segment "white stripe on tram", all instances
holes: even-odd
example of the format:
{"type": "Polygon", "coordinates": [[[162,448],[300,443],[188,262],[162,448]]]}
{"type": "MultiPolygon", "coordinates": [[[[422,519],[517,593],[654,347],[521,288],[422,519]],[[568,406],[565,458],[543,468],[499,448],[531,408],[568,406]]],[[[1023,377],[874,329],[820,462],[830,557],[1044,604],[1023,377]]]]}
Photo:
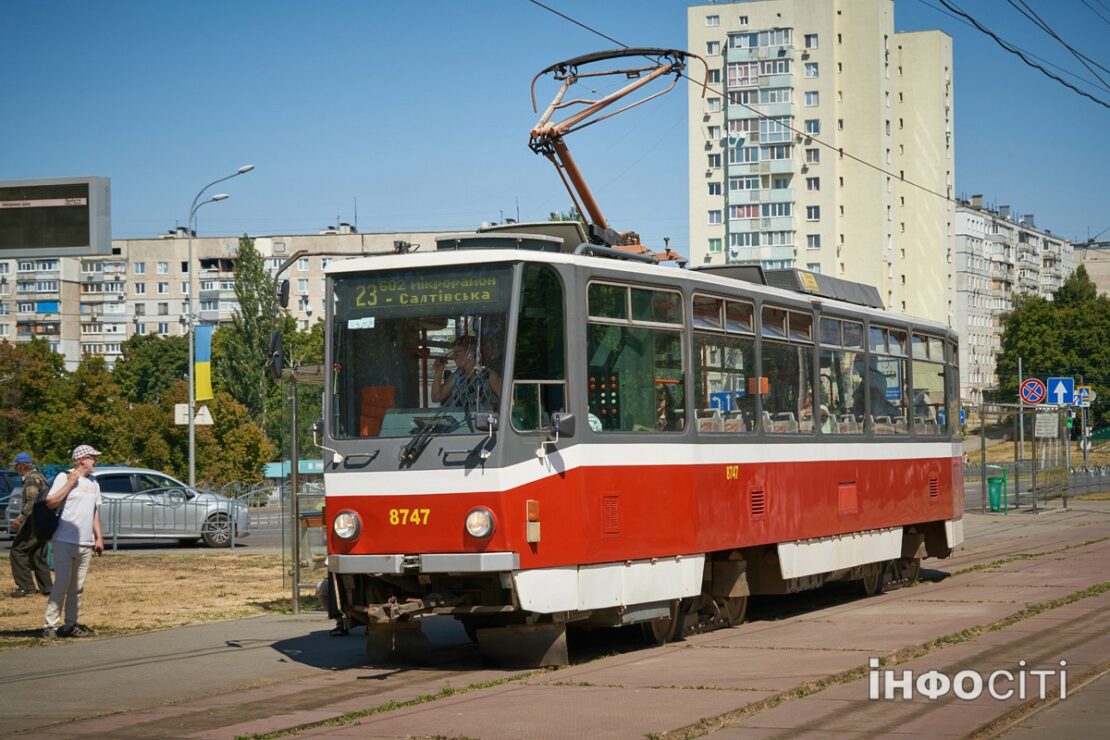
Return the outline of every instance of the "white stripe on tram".
{"type": "Polygon", "coordinates": [[[410,494],[446,494],[496,492],[505,491],[583,467],[646,467],[732,464],[867,461],[901,461],[962,456],[962,445],[958,443],[860,443],[842,444],[755,444],[733,445],[661,444],[578,444],[563,450],[550,451],[546,456],[501,468],[486,468],[426,470],[346,472],[325,473],[325,488],[328,495],[361,496],[410,494]]]}

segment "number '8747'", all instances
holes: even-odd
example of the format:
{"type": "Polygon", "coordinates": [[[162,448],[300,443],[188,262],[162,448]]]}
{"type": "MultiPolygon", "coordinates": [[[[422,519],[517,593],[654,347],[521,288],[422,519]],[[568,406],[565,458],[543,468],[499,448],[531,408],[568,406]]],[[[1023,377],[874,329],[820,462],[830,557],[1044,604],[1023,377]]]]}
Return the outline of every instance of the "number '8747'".
{"type": "Polygon", "coordinates": [[[389,510],[389,523],[394,526],[405,525],[427,525],[429,520],[430,509],[420,509],[394,508],[389,510]]]}

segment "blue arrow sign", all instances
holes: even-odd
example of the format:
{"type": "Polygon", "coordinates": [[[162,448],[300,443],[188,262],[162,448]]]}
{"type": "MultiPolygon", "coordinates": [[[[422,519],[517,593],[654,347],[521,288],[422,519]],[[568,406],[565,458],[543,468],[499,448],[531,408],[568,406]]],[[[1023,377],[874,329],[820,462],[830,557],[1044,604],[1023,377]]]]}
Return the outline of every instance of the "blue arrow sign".
{"type": "Polygon", "coordinates": [[[1047,382],[1048,398],[1048,403],[1055,405],[1070,405],[1074,395],[1074,378],[1068,377],[1049,377],[1047,382]]]}

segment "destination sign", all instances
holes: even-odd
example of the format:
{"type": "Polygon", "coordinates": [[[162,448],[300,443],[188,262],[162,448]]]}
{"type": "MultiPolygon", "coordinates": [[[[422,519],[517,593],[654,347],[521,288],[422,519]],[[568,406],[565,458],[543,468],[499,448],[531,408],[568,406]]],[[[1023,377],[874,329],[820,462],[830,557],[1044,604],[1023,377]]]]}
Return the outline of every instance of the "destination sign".
{"type": "Polygon", "coordinates": [[[354,278],[340,278],[336,284],[337,308],[341,314],[349,317],[395,315],[440,315],[454,313],[479,313],[507,308],[512,280],[511,270],[506,269],[447,274],[414,272],[390,273],[354,278]]]}

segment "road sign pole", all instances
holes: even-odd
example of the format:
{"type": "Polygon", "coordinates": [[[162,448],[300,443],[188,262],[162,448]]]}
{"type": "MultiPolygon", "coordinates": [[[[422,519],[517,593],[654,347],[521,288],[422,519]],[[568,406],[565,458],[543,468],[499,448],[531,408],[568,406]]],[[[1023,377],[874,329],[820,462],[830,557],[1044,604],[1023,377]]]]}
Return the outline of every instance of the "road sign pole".
{"type": "Polygon", "coordinates": [[[1065,453],[1065,472],[1067,476],[1067,482],[1063,494],[1063,509],[1068,510],[1068,500],[1072,483],[1071,456],[1071,423],[1070,418],[1071,412],[1070,409],[1063,414],[1065,453]]]}
{"type": "MultiPolygon", "coordinates": [[[[1023,399],[1019,397],[1019,444],[1017,462],[1020,464],[1024,454],[1024,403],[1023,399]]],[[[1019,395],[1020,397],[1020,390],[1024,384],[1023,370],[1022,363],[1022,357],[1018,357],[1018,379],[1019,395]]]]}

